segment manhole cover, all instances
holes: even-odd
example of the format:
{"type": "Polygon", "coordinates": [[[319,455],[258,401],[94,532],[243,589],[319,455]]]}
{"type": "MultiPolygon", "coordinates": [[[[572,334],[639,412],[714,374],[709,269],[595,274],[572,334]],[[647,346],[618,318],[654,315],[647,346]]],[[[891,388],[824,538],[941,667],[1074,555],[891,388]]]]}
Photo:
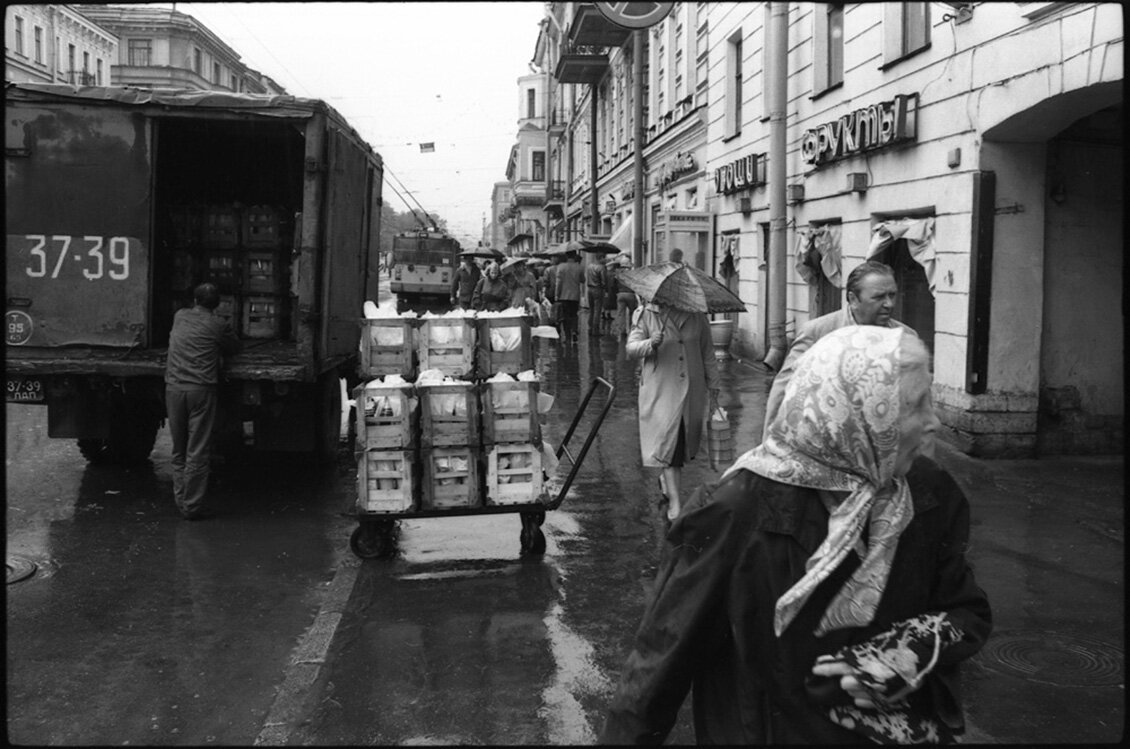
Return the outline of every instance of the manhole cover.
{"type": "Polygon", "coordinates": [[[7,555],[7,583],[9,584],[21,581],[33,575],[37,569],[37,565],[29,559],[13,555],[7,555]]]}
{"type": "Polygon", "coordinates": [[[1084,637],[1067,637],[1039,632],[995,633],[981,652],[980,660],[986,667],[1020,676],[1030,681],[1060,686],[1116,686],[1123,684],[1124,654],[1122,648],[1100,641],[1084,637]]]}

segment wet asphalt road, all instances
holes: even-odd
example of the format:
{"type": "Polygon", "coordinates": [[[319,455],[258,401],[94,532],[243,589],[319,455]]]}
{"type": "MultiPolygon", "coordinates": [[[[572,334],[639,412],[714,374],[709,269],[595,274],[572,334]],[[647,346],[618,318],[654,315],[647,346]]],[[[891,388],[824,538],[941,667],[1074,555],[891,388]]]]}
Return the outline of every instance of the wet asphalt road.
{"type": "Polygon", "coordinates": [[[220,517],[193,523],[180,518],[171,498],[170,444],[167,429],[160,433],[150,464],[133,469],[87,466],[73,441],[46,438],[46,408],[7,404],[7,551],[37,563],[35,575],[7,587],[7,736],[10,742],[32,744],[250,744],[255,740],[295,644],[321,605],[324,588],[336,569],[349,526],[340,515],[351,479],[349,459],[319,471],[290,461],[254,459],[217,468],[213,495],[220,517]]]}
{"type": "MultiPolygon", "coordinates": [[[[215,470],[212,494],[221,516],[201,522],[183,521],[172,506],[169,432],[162,429],[149,466],[133,469],[87,466],[72,440],[48,440],[44,407],[7,405],[7,551],[37,563],[36,575],[8,587],[8,737],[15,742],[37,744],[250,744],[261,738],[286,677],[342,563],[356,566],[356,579],[315,682],[297,696],[304,718],[281,734],[290,743],[322,744],[419,743],[592,743],[640,616],[663,546],[656,479],[639,466],[635,363],[625,359],[622,338],[603,336],[569,346],[539,339],[536,345],[543,390],[557,396],[544,428],[548,441],[558,445],[589,382],[600,376],[618,387],[613,406],[562,506],[545,517],[546,555],[520,557],[518,514],[403,520],[395,559],[358,562],[348,551],[355,472],[349,447],[343,444],[336,465],[323,468],[257,454],[225,462],[215,470]]],[[[601,390],[570,446],[576,454],[601,405],[601,390]]],[[[712,473],[703,456],[684,473],[687,488],[712,473]]],[[[760,424],[761,415],[732,413],[739,437],[760,424]]],[[[693,742],[686,708],[671,741],[693,742]]]]}

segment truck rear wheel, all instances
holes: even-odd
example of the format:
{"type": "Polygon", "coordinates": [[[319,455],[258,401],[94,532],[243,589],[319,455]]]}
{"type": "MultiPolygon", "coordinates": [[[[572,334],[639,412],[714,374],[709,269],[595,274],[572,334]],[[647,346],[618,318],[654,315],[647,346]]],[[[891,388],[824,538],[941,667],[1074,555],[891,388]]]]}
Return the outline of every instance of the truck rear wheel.
{"type": "Polygon", "coordinates": [[[78,446],[81,453],[89,462],[102,465],[130,465],[140,463],[147,460],[154,446],[160,425],[161,419],[150,414],[135,414],[127,415],[123,414],[113,420],[110,437],[106,439],[96,438],[78,440],[78,446]]]}

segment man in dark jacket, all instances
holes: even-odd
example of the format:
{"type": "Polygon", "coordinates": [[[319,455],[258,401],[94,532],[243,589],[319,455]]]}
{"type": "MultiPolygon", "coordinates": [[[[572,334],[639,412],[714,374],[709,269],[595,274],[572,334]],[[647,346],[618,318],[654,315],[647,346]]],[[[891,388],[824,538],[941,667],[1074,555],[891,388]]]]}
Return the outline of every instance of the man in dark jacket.
{"type": "Polygon", "coordinates": [[[578,314],[581,295],[581,286],[584,282],[582,270],[576,252],[568,252],[564,263],[557,267],[555,284],[556,286],[555,295],[559,313],[558,319],[563,339],[567,342],[576,342],[577,336],[578,314]]]}
{"type": "Polygon", "coordinates": [[[205,506],[205,497],[210,469],[212,434],[216,419],[218,382],[222,354],[233,354],[239,351],[241,344],[228,321],[214,313],[220,302],[218,288],[213,283],[203,283],[194,290],[195,307],[176,311],[170,336],[166,364],[165,383],[167,416],[172,439],[173,486],[175,502],[184,517],[191,520],[201,519],[212,514],[205,506]]]}
{"type": "Polygon", "coordinates": [[[482,275],[480,270],[472,257],[464,255],[461,264],[453,276],[451,291],[451,302],[453,306],[457,306],[467,309],[471,308],[475,289],[482,275]]]}
{"type": "Polygon", "coordinates": [[[608,274],[604,262],[603,255],[596,253],[585,270],[585,275],[589,308],[589,335],[599,335],[603,330],[603,316],[605,292],[608,281],[608,274]]]}

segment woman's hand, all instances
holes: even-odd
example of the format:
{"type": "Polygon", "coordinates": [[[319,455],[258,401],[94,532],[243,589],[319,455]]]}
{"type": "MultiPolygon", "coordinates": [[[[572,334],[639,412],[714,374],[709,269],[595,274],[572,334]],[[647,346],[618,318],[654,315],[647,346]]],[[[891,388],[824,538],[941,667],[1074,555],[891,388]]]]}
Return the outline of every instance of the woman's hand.
{"type": "Polygon", "coordinates": [[[853,700],[857,707],[873,709],[899,702],[915,689],[909,686],[890,696],[885,694],[885,687],[881,686],[868,688],[861,683],[858,671],[843,661],[836,660],[831,656],[819,656],[811,672],[817,676],[840,677],[840,686],[853,700]]]}

